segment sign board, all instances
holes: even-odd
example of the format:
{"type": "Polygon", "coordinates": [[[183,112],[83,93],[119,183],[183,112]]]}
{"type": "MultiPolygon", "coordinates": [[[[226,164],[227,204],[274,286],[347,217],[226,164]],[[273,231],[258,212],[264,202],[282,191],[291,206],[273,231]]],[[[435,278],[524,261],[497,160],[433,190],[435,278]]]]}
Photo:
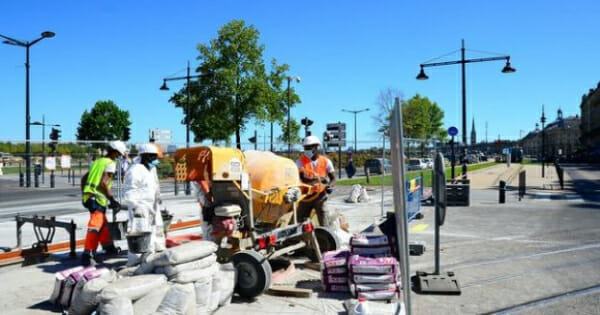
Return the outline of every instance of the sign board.
{"type": "Polygon", "coordinates": [[[61,155],[60,162],[60,164],[61,168],[66,169],[70,169],[71,167],[71,156],[67,155],[61,155]]]}
{"type": "Polygon", "coordinates": [[[326,141],[324,141],[329,147],[336,146],[346,146],[346,124],[339,122],[337,123],[328,123],[326,126],[326,132],[330,138],[326,141]]]}
{"type": "Polygon", "coordinates": [[[458,129],[456,127],[452,126],[450,127],[449,127],[447,131],[450,136],[456,136],[458,133],[458,129]]]}
{"type": "Polygon", "coordinates": [[[161,129],[155,128],[149,130],[149,138],[150,140],[154,140],[155,143],[164,144],[168,144],[172,142],[172,134],[171,130],[167,129],[161,129]]]}
{"type": "Polygon", "coordinates": [[[46,157],[45,162],[45,166],[47,170],[56,170],[56,158],[54,157],[46,157]]]}

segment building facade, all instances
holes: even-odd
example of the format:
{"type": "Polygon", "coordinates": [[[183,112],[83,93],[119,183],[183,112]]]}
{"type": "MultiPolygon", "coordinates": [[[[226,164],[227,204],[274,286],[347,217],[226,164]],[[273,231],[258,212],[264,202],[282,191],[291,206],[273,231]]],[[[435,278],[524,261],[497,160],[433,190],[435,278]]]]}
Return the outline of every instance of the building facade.
{"type": "Polygon", "coordinates": [[[556,119],[544,126],[544,132],[538,128],[536,123],[536,129],[530,132],[519,141],[524,155],[540,160],[544,154],[547,160],[552,160],[559,158],[569,160],[574,159],[581,147],[579,139],[581,134],[580,127],[581,120],[579,115],[572,116],[564,118],[561,109],[558,109],[556,119]],[[542,150],[542,143],[544,143],[544,150],[542,150]],[[542,142],[542,136],[546,137],[542,142]]]}
{"type": "Polygon", "coordinates": [[[590,89],[588,93],[583,95],[580,107],[581,109],[581,124],[580,128],[581,132],[581,142],[585,159],[586,158],[595,161],[600,161],[600,81],[595,89],[590,89]]]}

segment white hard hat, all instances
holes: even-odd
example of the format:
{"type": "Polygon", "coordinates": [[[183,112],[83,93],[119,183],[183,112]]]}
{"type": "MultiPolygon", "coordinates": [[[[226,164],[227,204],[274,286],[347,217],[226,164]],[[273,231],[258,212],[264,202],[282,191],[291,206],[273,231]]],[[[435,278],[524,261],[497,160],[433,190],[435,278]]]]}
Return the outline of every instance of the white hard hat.
{"type": "Polygon", "coordinates": [[[118,152],[122,155],[125,155],[127,150],[127,148],[124,142],[117,140],[115,141],[110,141],[108,144],[109,148],[110,148],[118,152]]]}
{"type": "Polygon", "coordinates": [[[321,143],[320,140],[318,137],[314,136],[310,135],[312,136],[306,136],[308,137],[304,138],[302,145],[304,146],[319,145],[320,147],[321,143]]]}
{"type": "Polygon", "coordinates": [[[158,154],[158,151],[157,146],[152,143],[147,143],[140,145],[138,148],[138,153],[141,154],[158,154]]]}

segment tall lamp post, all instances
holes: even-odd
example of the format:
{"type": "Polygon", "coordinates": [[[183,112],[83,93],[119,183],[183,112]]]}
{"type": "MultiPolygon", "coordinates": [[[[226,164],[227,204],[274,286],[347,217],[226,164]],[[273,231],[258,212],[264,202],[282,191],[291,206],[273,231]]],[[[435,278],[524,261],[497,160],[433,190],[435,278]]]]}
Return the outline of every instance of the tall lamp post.
{"type": "Polygon", "coordinates": [[[363,108],[365,109],[357,110],[352,110],[342,109],[343,112],[354,114],[354,151],[357,152],[357,114],[371,110],[368,108],[363,108]]]}
{"type": "Polygon", "coordinates": [[[61,125],[59,124],[46,124],[45,121],[45,115],[42,116],[42,120],[41,122],[37,121],[30,123],[30,125],[35,126],[42,126],[42,184],[46,183],[45,182],[45,162],[46,158],[45,145],[45,128],[46,126],[53,127],[61,127],[61,125]]]}
{"type": "Polygon", "coordinates": [[[418,80],[427,80],[428,76],[424,73],[424,68],[459,64],[461,65],[462,89],[462,141],[464,146],[463,169],[463,176],[466,177],[467,171],[466,161],[467,141],[466,103],[466,63],[473,63],[493,61],[505,60],[506,64],[501,71],[503,73],[513,73],[517,70],[511,66],[509,55],[503,55],[494,57],[480,58],[466,59],[464,40],[461,40],[461,59],[452,61],[426,63],[420,64],[420,71],[416,78],[418,80]]]}
{"type": "Polygon", "coordinates": [[[30,132],[30,84],[29,80],[30,66],[30,47],[46,38],[51,38],[55,36],[55,33],[50,31],[46,31],[41,33],[40,37],[31,41],[22,41],[0,34],[0,37],[4,39],[3,43],[5,44],[23,47],[26,49],[26,60],[25,64],[26,72],[26,108],[25,113],[26,139],[26,154],[25,158],[26,162],[26,187],[31,187],[31,155],[30,132]]]}
{"type": "Polygon", "coordinates": [[[546,177],[545,176],[545,129],[545,125],[546,119],[544,111],[544,105],[542,105],[542,114],[540,119],[542,126],[542,151],[541,149],[542,157],[542,178],[546,177]]]}
{"type": "Polygon", "coordinates": [[[288,148],[288,156],[291,156],[291,135],[290,124],[291,118],[290,114],[291,108],[291,81],[296,81],[298,84],[301,80],[300,77],[296,76],[295,77],[291,76],[288,76],[287,79],[287,129],[286,134],[287,132],[288,148]]]}
{"type": "MultiPolygon", "coordinates": [[[[167,85],[167,81],[175,81],[186,80],[186,104],[184,110],[185,117],[184,119],[186,127],[186,149],[190,148],[189,147],[190,141],[190,120],[189,111],[191,106],[190,95],[190,87],[191,79],[201,78],[204,74],[196,75],[190,75],[190,64],[188,60],[186,69],[187,71],[186,76],[173,77],[169,77],[163,78],[163,83],[159,90],[164,91],[169,91],[169,87],[167,85]]],[[[190,196],[191,192],[190,183],[186,179],[185,190],[185,194],[190,196]]]]}

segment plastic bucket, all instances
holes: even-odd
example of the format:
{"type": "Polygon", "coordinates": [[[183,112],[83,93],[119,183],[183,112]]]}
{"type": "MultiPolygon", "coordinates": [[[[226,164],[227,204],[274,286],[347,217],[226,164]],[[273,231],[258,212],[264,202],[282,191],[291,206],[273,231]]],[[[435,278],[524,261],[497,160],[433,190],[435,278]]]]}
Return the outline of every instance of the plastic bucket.
{"type": "Polygon", "coordinates": [[[144,253],[149,251],[151,243],[151,232],[143,232],[139,233],[131,234],[126,235],[128,246],[129,251],[133,253],[144,253]]]}

